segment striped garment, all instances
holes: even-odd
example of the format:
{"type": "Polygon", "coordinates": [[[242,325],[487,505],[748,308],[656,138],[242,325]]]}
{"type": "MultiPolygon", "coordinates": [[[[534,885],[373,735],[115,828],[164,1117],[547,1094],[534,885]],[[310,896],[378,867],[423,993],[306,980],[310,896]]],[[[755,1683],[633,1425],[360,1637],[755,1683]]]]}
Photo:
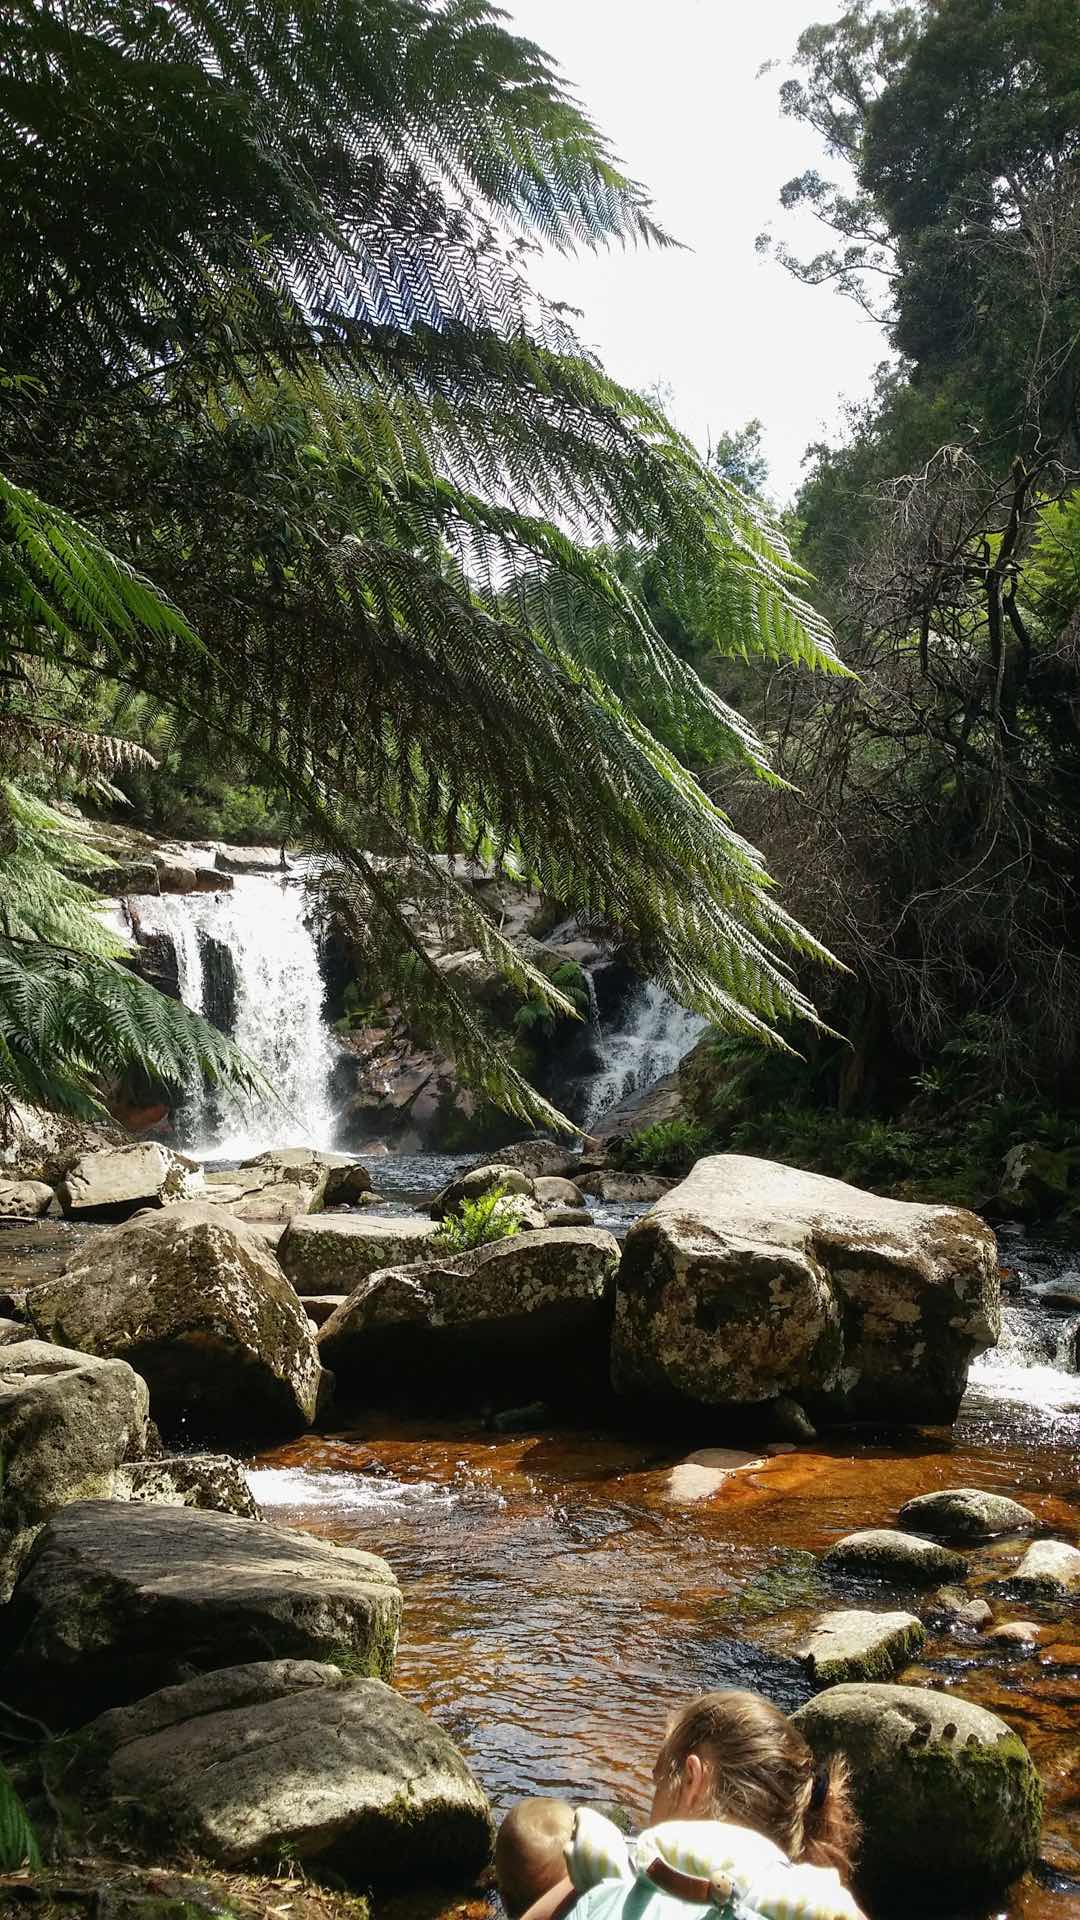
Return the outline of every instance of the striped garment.
{"type": "Polygon", "coordinates": [[[719,1874],[731,1882],[738,1906],[766,1920],[863,1920],[860,1911],[835,1869],[792,1863],[780,1847],[759,1833],[727,1822],[706,1820],[668,1821],[648,1829],[628,1842],[611,1820],[585,1806],[576,1811],[573,1836],[565,1850],[567,1872],[579,1894],[610,1881],[647,1881],[649,1867],[657,1858],[685,1874],[707,1879],[719,1874]]]}

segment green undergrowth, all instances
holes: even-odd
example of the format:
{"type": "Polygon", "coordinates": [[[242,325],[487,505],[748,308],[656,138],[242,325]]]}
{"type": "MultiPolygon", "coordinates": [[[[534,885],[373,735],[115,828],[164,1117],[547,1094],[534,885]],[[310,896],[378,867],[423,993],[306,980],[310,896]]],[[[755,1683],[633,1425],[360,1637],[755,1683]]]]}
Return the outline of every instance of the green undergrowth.
{"type": "Polygon", "coordinates": [[[516,1215],[501,1204],[508,1198],[506,1187],[500,1184],[473,1200],[465,1199],[457,1213],[446,1215],[432,1237],[432,1242],[441,1252],[460,1253],[510,1238],[518,1233],[520,1224],[516,1215]]]}

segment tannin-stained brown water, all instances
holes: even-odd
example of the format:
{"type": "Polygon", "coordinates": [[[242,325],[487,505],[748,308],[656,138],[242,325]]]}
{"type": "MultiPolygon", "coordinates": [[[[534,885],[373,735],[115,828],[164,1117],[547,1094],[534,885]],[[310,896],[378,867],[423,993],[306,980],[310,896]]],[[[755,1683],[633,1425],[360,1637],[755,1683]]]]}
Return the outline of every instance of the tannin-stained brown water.
{"type": "MultiPolygon", "coordinates": [[[[303,1439],[262,1459],[253,1481],[267,1517],[385,1555],[399,1576],[406,1600],[396,1682],[454,1735],[501,1813],[519,1797],[540,1792],[623,1804],[638,1820],[647,1812],[649,1771],[669,1712],[692,1693],[717,1685],[755,1686],[787,1708],[808,1696],[795,1652],[811,1615],[832,1604],[883,1604],[882,1589],[838,1588],[820,1575],[814,1555],[843,1532],[888,1523],[909,1496],[947,1486],[974,1485],[1008,1492],[1031,1506],[1046,1529],[1074,1541],[1080,1529],[1076,1467],[1080,1420],[1080,1381],[1041,1367],[978,1371],[954,1430],[837,1438],[780,1455],[728,1481],[715,1497],[682,1505],[672,1498],[668,1475],[680,1452],[655,1441],[569,1429],[516,1438],[438,1423],[402,1425],[372,1414],[331,1437],[303,1439]]],[[[936,1634],[907,1680],[957,1690],[1003,1715],[1026,1739],[1046,1782],[1048,1803],[1043,1863],[1007,1904],[1010,1920],[1062,1920],[1080,1914],[1080,1627],[1061,1625],[1062,1608],[1049,1608],[1035,1652],[994,1647],[981,1636],[936,1634]]],[[[974,1586],[1002,1577],[1019,1558],[1024,1542],[1008,1541],[977,1550],[974,1586]]],[[[992,1597],[997,1619],[1033,1618],[1032,1607],[992,1597]]],[[[919,1601],[890,1588],[888,1605],[919,1601]]]]}

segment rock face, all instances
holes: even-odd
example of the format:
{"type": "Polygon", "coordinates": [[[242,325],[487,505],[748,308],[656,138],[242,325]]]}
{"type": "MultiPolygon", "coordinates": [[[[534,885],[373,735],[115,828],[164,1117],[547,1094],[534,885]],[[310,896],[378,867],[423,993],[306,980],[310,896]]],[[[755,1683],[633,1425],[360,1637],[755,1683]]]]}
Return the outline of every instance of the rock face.
{"type": "Polygon", "coordinates": [[[190,1172],[177,1157],[156,1142],[101,1149],[82,1155],[68,1170],[59,1191],[64,1212],[75,1217],[120,1220],[145,1207],[163,1207],[186,1196],[193,1186],[190,1172]]]}
{"type": "Polygon", "coordinates": [[[438,1251],[429,1244],[436,1229],[432,1223],[408,1219],[326,1214],[292,1219],[279,1244],[277,1259],[299,1296],[352,1292],[360,1282],[379,1269],[429,1259],[438,1251]]]}
{"type": "Polygon", "coordinates": [[[135,1461],[121,1466],[117,1473],[115,1497],[173,1506],[182,1506],[233,1514],[243,1518],[260,1519],[260,1511],[240,1463],[227,1455],[190,1454],[135,1461]]]}
{"type": "Polygon", "coordinates": [[[311,1424],[315,1414],[321,1376],[312,1327],[271,1253],[255,1231],[207,1206],[179,1205],[131,1221],[100,1236],[73,1257],[61,1278],[31,1290],[28,1304],[36,1326],[46,1338],[106,1357],[127,1359],[148,1381],[153,1417],[164,1434],[217,1442],[282,1437],[311,1424]]]}
{"type": "Polygon", "coordinates": [[[979,1489],[961,1488],[944,1490],[916,1497],[901,1508],[898,1518],[900,1527],[946,1540],[966,1542],[1029,1529],[1036,1525],[1035,1517],[1029,1509],[1008,1497],[979,1489]]]}
{"type": "Polygon", "coordinates": [[[1016,1592],[1053,1598],[1080,1592],[1080,1550],[1068,1543],[1052,1540],[1034,1542],[1028,1549],[1007,1585],[1016,1592]]]}
{"type": "Polygon", "coordinates": [[[376,1677],[388,1677],[392,1669],[400,1614],[400,1592],[391,1570],[380,1558],[257,1522],[182,1506],[90,1501],[65,1507],[41,1533],[14,1592],[0,1664],[0,1698],[39,1702],[32,1710],[52,1725],[81,1725],[90,1715],[202,1672],[255,1659],[316,1659],[376,1677]]]}
{"type": "Polygon", "coordinates": [[[0,1181],[0,1219],[37,1219],[56,1206],[53,1188],[41,1181],[6,1181],[0,1181]]]}
{"type": "Polygon", "coordinates": [[[953,1419],[964,1389],[969,1361],[998,1338],[1000,1310],[995,1240],[983,1223],[961,1210],[884,1200],[837,1181],[748,1157],[722,1154],[699,1161],[692,1174],[635,1224],[627,1239],[619,1278],[613,1346],[613,1379],[617,1390],[638,1400],[739,1407],[791,1394],[817,1415],[939,1421],[953,1419]]]}
{"type": "Polygon", "coordinates": [[[380,1680],[348,1678],[333,1666],[300,1660],[275,1660],[237,1666],[201,1676],[103,1714],[81,1736],[92,1767],[77,1770],[94,1781],[93,1796],[126,1843],[158,1859],[163,1845],[234,1867],[294,1859],[362,1887],[374,1880],[444,1881],[470,1878],[489,1858],[492,1837],[488,1802],[447,1734],[380,1680]]]}
{"type": "Polygon", "coordinates": [[[927,1585],[960,1580],[966,1575],[968,1564],[964,1557],[936,1543],[890,1529],[868,1529],[845,1537],[828,1548],[822,1558],[822,1564],[829,1572],[890,1581],[900,1584],[927,1585]]]}
{"type": "Polygon", "coordinates": [[[604,1392],[612,1288],[620,1254],[613,1236],[595,1229],[553,1229],[519,1236],[419,1267],[391,1268],[364,1280],[319,1330],[319,1353],[334,1371],[342,1395],[384,1401],[410,1397],[415,1391],[453,1405],[475,1394],[566,1399],[604,1392]]]}
{"type": "Polygon", "coordinates": [[[0,1602],[6,1601],[36,1538],[49,1519],[68,1502],[114,1496],[119,1466],[130,1453],[141,1453],[147,1440],[148,1396],[146,1385],[129,1366],[117,1360],[103,1360],[27,1338],[0,1349],[0,1602]]]}
{"type": "Polygon", "coordinates": [[[1038,1774],[1023,1743],[1002,1719],[954,1694],[891,1685],[853,1685],[833,1688],[807,1703],[793,1717],[820,1761],[840,1753],[848,1760],[857,1811],[864,1827],[858,1880],[871,1904],[879,1900],[885,1910],[916,1911],[964,1909],[999,1894],[1034,1861],[1038,1848],[1043,1796],[1038,1774]]]}
{"type": "Polygon", "coordinates": [[[926,1641],[926,1631],[918,1617],[905,1612],[877,1613],[860,1610],[839,1610],[820,1617],[800,1653],[816,1686],[825,1688],[855,1681],[880,1681],[892,1678],[917,1656],[926,1641]]]}

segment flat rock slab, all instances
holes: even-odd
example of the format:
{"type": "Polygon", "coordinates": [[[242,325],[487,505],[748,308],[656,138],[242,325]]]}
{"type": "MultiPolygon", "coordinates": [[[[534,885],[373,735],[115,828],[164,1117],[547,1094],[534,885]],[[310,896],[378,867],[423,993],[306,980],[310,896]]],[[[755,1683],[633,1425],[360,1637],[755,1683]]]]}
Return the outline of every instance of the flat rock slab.
{"type": "Polygon", "coordinates": [[[401,1606],[400,1590],[388,1565],[376,1556],[249,1520],[180,1506],[90,1501],[64,1507],[39,1537],[13,1595],[0,1671],[0,1697],[32,1704],[32,1711],[53,1726],[79,1725],[91,1715],[197,1672],[264,1658],[310,1658],[347,1665],[350,1671],[387,1678],[392,1670],[401,1606]]]}
{"type": "Polygon", "coordinates": [[[838,1610],[820,1617],[799,1653],[816,1685],[823,1688],[854,1681],[879,1681],[891,1679],[920,1652],[926,1640],[926,1629],[916,1616],[903,1612],[878,1613],[862,1610],[838,1610]]]}
{"type": "Polygon", "coordinates": [[[956,1694],[912,1687],[871,1684],[836,1686],[816,1696],[792,1716],[820,1762],[842,1755],[848,1763],[854,1800],[862,1826],[858,1888],[871,1911],[969,1911],[995,1899],[1034,1862],[1038,1849],[1043,1803],[1042,1785],[1021,1738],[999,1717],[956,1694]]]}
{"type": "Polygon", "coordinates": [[[966,1542],[1029,1529],[1037,1525],[1035,1516],[1028,1508],[1006,1496],[982,1489],[959,1488],[942,1490],[919,1496],[909,1501],[899,1510],[898,1523],[901,1529],[928,1534],[946,1541],[966,1542]]]}
{"type": "Polygon", "coordinates": [[[667,1498],[676,1503],[690,1503],[714,1496],[734,1474],[766,1466],[765,1456],[736,1449],[708,1448],[696,1451],[670,1470],[667,1481],[667,1498]]]}
{"type": "Polygon", "coordinates": [[[1050,1598],[1062,1597],[1080,1592],[1080,1550],[1068,1543],[1052,1540],[1040,1540],[1029,1547],[1014,1573],[1006,1583],[1011,1591],[1050,1598]]]}
{"type": "Polygon", "coordinates": [[[477,1392],[566,1401],[606,1393],[612,1288],[619,1258],[618,1243],[605,1231],[588,1228],[525,1233],[458,1255],[375,1273],[361,1283],[318,1332],[320,1357],[334,1372],[341,1395],[383,1401],[423,1396],[426,1403],[462,1404],[477,1392]]]}
{"type": "Polygon", "coordinates": [[[912,1585],[927,1585],[964,1579],[969,1564],[963,1556],[937,1543],[889,1529],[868,1529],[845,1537],[828,1548],[822,1557],[822,1565],[828,1572],[912,1585]]]}
{"type": "Polygon", "coordinates": [[[22,1337],[0,1348],[0,1602],[6,1601],[41,1529],[67,1502],[115,1496],[118,1472],[130,1452],[141,1453],[146,1443],[149,1400],[145,1382],[123,1361],[101,1359],[30,1338],[28,1328],[19,1329],[22,1337]]]}
{"type": "Polygon", "coordinates": [[[349,1678],[331,1665],[279,1659],[209,1673],[100,1716],[82,1735],[91,1765],[70,1770],[96,1781],[92,1790],[126,1846],[159,1858],[162,1850],[186,1850],[232,1868],[294,1858],[363,1888],[373,1881],[468,1881],[491,1854],[491,1824],[487,1800],[448,1735],[380,1680],[349,1678]]]}
{"type": "Polygon", "coordinates": [[[435,1257],[438,1249],[429,1245],[436,1229],[431,1221],[376,1216],[322,1214],[291,1219],[278,1245],[277,1256],[286,1275],[300,1297],[333,1293],[349,1295],[363,1280],[376,1271],[435,1257]]]}

